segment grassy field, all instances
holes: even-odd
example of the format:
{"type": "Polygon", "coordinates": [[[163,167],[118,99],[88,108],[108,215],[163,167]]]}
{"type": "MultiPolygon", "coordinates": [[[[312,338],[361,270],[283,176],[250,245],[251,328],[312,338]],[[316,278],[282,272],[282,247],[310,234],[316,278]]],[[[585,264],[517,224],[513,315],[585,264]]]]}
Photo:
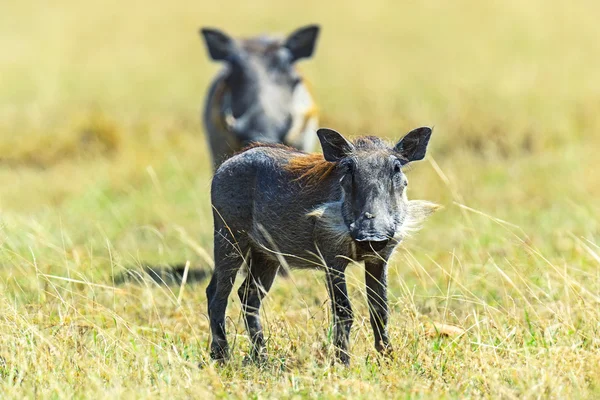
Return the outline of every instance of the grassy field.
{"type": "Polygon", "coordinates": [[[600,394],[600,139],[600,5],[590,0],[567,2],[520,1],[486,2],[286,1],[61,1],[53,3],[11,1],[0,12],[0,305],[0,393],[3,398],[440,398],[598,398],[600,394]],[[125,269],[189,261],[193,269],[209,269],[212,261],[212,220],[209,201],[210,169],[199,113],[207,87],[218,66],[209,62],[196,30],[201,25],[217,26],[239,35],[271,31],[285,33],[312,21],[324,26],[316,58],[300,66],[313,85],[324,124],[349,135],[370,133],[396,139],[415,126],[435,125],[429,158],[411,168],[409,198],[433,200],[445,207],[398,251],[390,266],[391,336],[397,354],[392,361],[379,360],[372,345],[361,266],[351,267],[348,279],[356,316],[351,338],[352,366],[333,365],[329,307],[322,273],[303,271],[276,282],[263,308],[270,361],[263,367],[241,365],[248,348],[237,296],[231,298],[228,327],[234,351],[229,365],[196,367],[207,359],[209,338],[204,283],[163,287],[146,278],[140,283],[114,284],[125,269]],[[432,326],[446,323],[464,330],[462,335],[441,335],[432,326]]]}

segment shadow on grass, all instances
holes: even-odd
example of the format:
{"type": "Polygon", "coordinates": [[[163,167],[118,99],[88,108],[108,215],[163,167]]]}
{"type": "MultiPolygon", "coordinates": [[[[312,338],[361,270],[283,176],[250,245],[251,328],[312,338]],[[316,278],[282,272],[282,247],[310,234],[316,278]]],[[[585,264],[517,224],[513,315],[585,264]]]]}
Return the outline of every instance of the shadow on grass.
{"type": "MultiPolygon", "coordinates": [[[[186,264],[177,264],[173,265],[143,265],[141,269],[128,269],[115,277],[115,284],[120,285],[127,283],[131,283],[142,284],[149,277],[158,284],[175,285],[181,285],[185,272],[186,264]]],[[[192,268],[190,267],[187,272],[186,283],[191,284],[204,282],[213,272],[207,268],[192,268]]]]}

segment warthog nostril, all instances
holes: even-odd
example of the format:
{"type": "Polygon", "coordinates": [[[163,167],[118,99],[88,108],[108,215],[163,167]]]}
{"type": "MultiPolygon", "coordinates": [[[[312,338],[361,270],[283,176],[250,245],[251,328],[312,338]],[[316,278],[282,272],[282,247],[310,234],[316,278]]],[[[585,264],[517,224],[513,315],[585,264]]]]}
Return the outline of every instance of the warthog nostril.
{"type": "Polygon", "coordinates": [[[365,212],[364,215],[366,219],[371,219],[375,218],[375,215],[374,215],[369,212],[365,212]]]}

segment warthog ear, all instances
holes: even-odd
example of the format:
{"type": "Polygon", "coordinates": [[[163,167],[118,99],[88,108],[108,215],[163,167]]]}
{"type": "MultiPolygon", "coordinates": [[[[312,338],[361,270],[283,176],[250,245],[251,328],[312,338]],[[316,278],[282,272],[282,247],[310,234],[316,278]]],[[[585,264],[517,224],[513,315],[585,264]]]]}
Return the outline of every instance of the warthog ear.
{"type": "Polygon", "coordinates": [[[204,39],[210,56],[213,60],[220,61],[227,60],[234,50],[234,42],[229,36],[220,30],[209,28],[200,28],[200,34],[204,39]]]}
{"type": "Polygon", "coordinates": [[[316,131],[322,147],[325,160],[331,162],[336,162],[351,154],[354,149],[354,146],[338,132],[334,130],[326,128],[322,128],[316,131]]]}
{"type": "Polygon", "coordinates": [[[314,51],[320,28],[318,25],[308,25],[293,32],[285,41],[284,45],[290,52],[292,56],[292,62],[303,58],[307,58],[311,57],[314,51]]]}
{"type": "Polygon", "coordinates": [[[432,133],[432,129],[428,127],[422,127],[413,130],[404,136],[396,145],[394,149],[405,159],[402,160],[403,164],[414,161],[422,160],[425,156],[427,147],[432,133]]]}

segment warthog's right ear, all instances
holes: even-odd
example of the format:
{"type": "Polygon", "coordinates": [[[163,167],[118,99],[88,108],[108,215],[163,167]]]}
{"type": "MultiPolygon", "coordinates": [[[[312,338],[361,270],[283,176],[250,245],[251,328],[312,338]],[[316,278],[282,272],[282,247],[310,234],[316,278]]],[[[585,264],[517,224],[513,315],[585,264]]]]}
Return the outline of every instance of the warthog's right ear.
{"type": "Polygon", "coordinates": [[[292,62],[305,58],[311,57],[315,49],[317,40],[319,34],[320,28],[318,25],[308,25],[293,32],[285,41],[284,45],[290,52],[292,56],[292,62]]]}
{"type": "Polygon", "coordinates": [[[209,28],[202,28],[199,33],[204,39],[211,58],[217,61],[223,61],[228,59],[234,50],[234,41],[226,34],[220,30],[209,28]]]}
{"type": "Polygon", "coordinates": [[[322,128],[316,131],[322,147],[325,160],[331,162],[337,162],[351,154],[354,149],[354,145],[342,136],[341,134],[334,130],[326,128],[322,128]]]}

